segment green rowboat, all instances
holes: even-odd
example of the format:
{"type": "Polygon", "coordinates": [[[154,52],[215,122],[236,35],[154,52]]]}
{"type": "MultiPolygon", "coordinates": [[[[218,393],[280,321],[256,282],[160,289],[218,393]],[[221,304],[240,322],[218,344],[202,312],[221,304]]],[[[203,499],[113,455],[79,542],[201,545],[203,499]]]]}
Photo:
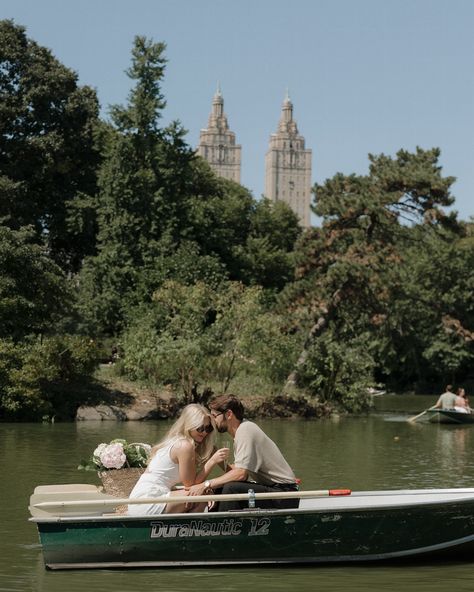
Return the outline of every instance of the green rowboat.
{"type": "Polygon", "coordinates": [[[428,409],[426,412],[428,416],[428,421],[431,423],[461,424],[474,424],[474,414],[468,413],[459,412],[455,410],[447,409],[428,409]]]}
{"type": "MultiPolygon", "coordinates": [[[[52,569],[152,567],[257,564],[288,564],[379,561],[415,559],[423,560],[432,555],[459,560],[463,555],[474,560],[474,489],[448,489],[350,492],[346,490],[338,491],[275,493],[226,496],[248,500],[258,507],[234,512],[212,512],[135,517],[114,513],[115,508],[128,501],[104,494],[92,485],[37,486],[30,500],[31,521],[37,525],[46,567],[52,569]],[[298,508],[290,510],[258,510],[259,499],[266,497],[296,497],[300,499],[298,508]]],[[[216,499],[216,496],[195,496],[195,501],[216,499]]],[[[148,499],[133,503],[150,503],[148,499]]]]}

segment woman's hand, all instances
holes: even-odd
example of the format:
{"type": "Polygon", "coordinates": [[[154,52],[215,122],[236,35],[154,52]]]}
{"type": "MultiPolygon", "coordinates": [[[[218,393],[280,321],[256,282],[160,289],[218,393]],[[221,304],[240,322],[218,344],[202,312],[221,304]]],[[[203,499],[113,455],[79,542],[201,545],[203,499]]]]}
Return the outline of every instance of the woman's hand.
{"type": "MultiPolygon", "coordinates": [[[[226,448],[222,448],[214,452],[212,456],[208,459],[202,469],[196,477],[195,482],[196,484],[200,484],[204,482],[209,474],[216,465],[224,466],[226,460],[229,455],[230,450],[227,446],[226,448]]],[[[192,495],[200,495],[201,492],[197,493],[192,493],[192,495]]]]}
{"type": "Polygon", "coordinates": [[[224,462],[228,457],[229,455],[230,449],[228,448],[221,448],[214,453],[210,459],[213,465],[217,465],[224,462]]]}

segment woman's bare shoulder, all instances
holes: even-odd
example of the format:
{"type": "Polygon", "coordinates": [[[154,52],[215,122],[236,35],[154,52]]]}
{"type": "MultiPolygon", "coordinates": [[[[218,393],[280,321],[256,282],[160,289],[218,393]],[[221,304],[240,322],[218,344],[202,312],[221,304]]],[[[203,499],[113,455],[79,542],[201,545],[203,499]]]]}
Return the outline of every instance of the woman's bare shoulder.
{"type": "Polygon", "coordinates": [[[180,453],[184,453],[193,451],[194,453],[194,445],[188,440],[184,438],[180,438],[173,444],[172,449],[174,451],[180,453]]]}

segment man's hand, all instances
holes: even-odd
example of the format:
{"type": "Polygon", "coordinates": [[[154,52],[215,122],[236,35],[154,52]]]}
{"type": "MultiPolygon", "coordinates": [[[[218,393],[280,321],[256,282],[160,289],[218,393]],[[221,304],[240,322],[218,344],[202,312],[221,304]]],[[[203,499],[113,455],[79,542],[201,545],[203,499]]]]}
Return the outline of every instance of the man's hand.
{"type": "Polygon", "coordinates": [[[190,496],[194,496],[205,495],[208,490],[203,482],[199,484],[197,484],[193,485],[186,489],[189,493],[190,496]]]}

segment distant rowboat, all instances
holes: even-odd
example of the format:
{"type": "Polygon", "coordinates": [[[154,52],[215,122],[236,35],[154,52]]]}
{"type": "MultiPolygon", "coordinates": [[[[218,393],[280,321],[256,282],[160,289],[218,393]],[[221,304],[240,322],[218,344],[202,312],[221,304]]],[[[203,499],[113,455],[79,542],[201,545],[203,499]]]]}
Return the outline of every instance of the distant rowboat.
{"type": "Polygon", "coordinates": [[[430,409],[426,411],[428,421],[431,423],[459,424],[474,424],[474,414],[470,413],[465,413],[454,410],[446,409],[430,409]]]}

